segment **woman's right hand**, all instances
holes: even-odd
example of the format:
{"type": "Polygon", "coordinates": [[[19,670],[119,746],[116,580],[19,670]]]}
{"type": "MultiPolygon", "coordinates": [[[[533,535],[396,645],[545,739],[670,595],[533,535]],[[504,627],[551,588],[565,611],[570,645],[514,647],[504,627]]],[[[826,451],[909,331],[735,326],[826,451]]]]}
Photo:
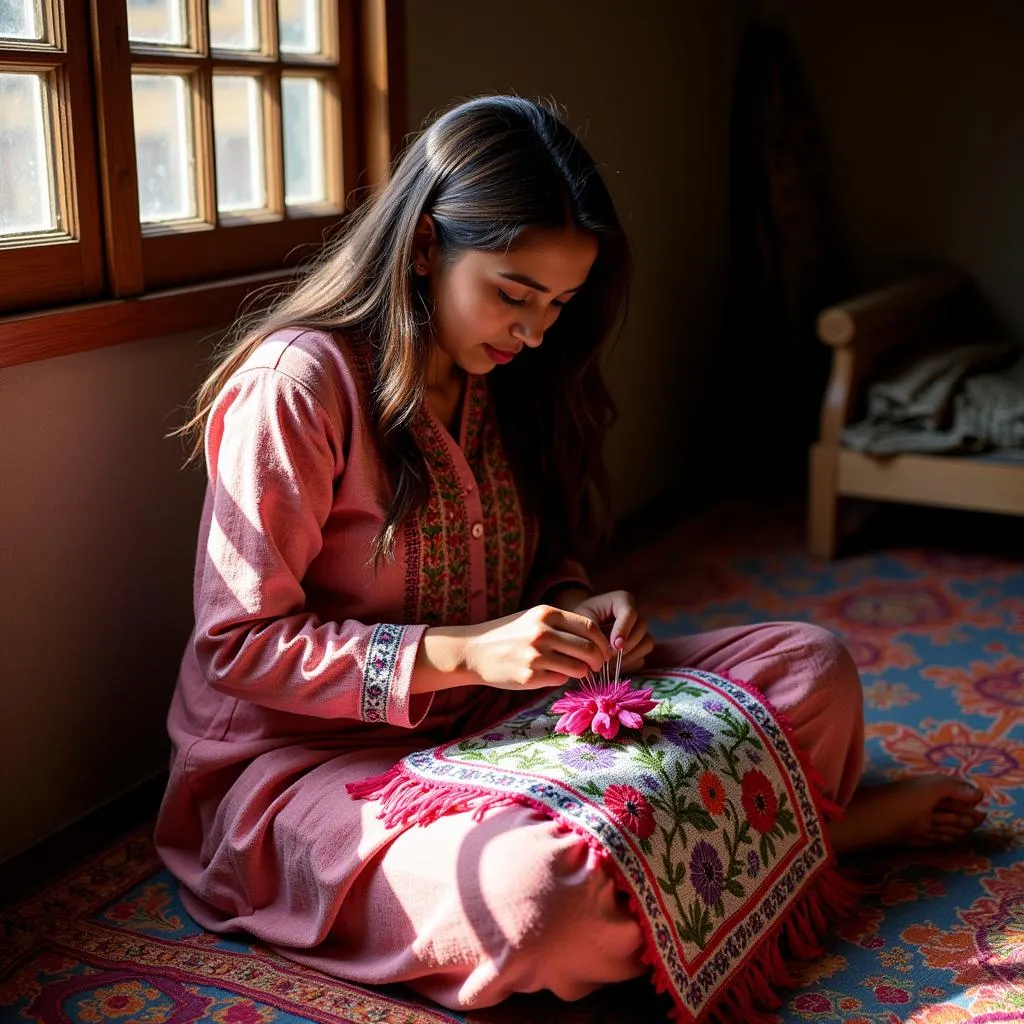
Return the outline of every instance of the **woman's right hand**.
{"type": "Polygon", "coordinates": [[[465,667],[478,677],[481,684],[507,690],[532,689],[563,685],[571,678],[580,679],[590,672],[597,673],[612,654],[609,641],[600,628],[591,618],[548,605],[540,605],[468,628],[464,653],[465,667]]]}

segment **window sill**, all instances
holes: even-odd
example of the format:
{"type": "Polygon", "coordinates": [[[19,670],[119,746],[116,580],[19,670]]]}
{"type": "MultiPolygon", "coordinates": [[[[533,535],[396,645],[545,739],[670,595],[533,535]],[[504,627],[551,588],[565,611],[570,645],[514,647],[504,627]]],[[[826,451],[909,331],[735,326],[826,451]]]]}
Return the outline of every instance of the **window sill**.
{"type": "Polygon", "coordinates": [[[0,368],[206,327],[227,326],[235,319],[244,300],[258,289],[286,282],[292,275],[287,271],[278,270],[155,292],[132,298],[108,300],[43,310],[0,318],[0,368]]]}

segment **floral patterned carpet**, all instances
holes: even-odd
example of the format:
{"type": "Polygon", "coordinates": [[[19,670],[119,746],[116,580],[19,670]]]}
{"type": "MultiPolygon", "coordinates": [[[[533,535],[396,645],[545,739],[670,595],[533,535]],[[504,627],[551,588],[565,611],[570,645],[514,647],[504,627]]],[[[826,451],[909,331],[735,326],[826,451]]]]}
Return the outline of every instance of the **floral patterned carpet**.
{"type": "MultiPolygon", "coordinates": [[[[984,789],[990,822],[962,847],[928,851],[896,850],[857,862],[856,868],[873,891],[829,943],[825,957],[802,968],[802,988],[790,993],[779,1022],[958,1024],[1024,1023],[1024,567],[1019,521],[918,511],[854,553],[825,565],[805,555],[798,519],[735,507],[697,518],[609,565],[600,583],[631,588],[641,599],[659,636],[767,619],[806,619],[833,629],[846,640],[863,674],[871,774],[878,779],[940,769],[963,773],[984,789]],[[968,527],[976,538],[970,545],[949,538],[968,527]]],[[[159,867],[144,826],[58,882],[0,913],[0,1024],[66,1022],[272,1024],[312,1021],[340,1024],[556,1024],[613,1024],[665,1020],[664,1007],[643,982],[617,986],[573,1005],[542,996],[518,997],[491,1011],[458,1016],[423,1004],[400,990],[372,991],[334,981],[289,963],[251,944],[204,934],[184,913],[171,878],[159,867]]]]}

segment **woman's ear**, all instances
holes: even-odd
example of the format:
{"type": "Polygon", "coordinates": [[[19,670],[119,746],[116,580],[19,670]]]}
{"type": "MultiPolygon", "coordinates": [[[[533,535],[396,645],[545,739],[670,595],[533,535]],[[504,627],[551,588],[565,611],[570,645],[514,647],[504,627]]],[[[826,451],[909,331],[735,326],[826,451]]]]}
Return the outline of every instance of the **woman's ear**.
{"type": "Polygon", "coordinates": [[[437,253],[437,243],[436,228],[432,217],[427,214],[421,214],[414,231],[413,248],[413,268],[415,273],[421,276],[427,276],[432,268],[437,253]]]}

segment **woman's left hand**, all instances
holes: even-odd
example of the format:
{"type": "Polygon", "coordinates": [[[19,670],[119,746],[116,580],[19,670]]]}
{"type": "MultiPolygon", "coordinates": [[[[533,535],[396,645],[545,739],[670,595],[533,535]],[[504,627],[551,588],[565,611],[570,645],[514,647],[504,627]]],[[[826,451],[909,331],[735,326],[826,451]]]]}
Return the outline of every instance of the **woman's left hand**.
{"type": "Polygon", "coordinates": [[[647,622],[640,613],[633,595],[622,589],[588,597],[573,608],[576,613],[589,617],[600,626],[606,627],[611,623],[610,641],[614,651],[622,650],[622,672],[633,672],[642,668],[645,660],[654,647],[654,638],[649,634],[647,622]]]}

